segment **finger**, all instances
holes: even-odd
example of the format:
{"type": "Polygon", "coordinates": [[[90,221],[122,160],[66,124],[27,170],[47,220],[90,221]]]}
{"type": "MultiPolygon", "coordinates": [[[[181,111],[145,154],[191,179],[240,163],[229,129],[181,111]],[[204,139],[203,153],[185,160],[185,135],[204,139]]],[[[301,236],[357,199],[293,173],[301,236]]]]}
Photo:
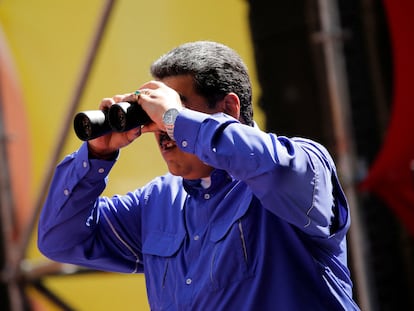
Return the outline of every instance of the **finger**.
{"type": "Polygon", "coordinates": [[[121,97],[118,97],[118,100],[122,101],[135,102],[139,103],[139,97],[144,94],[149,94],[148,91],[149,90],[137,90],[131,93],[125,94],[121,97]]]}
{"type": "Polygon", "coordinates": [[[138,98],[139,96],[135,93],[137,92],[132,92],[134,93],[129,93],[122,96],[124,97],[120,98],[120,101],[125,102],[138,102],[138,98]]]}
{"type": "Polygon", "coordinates": [[[159,81],[152,80],[143,84],[140,88],[140,90],[146,89],[150,89],[152,90],[160,88],[160,87],[165,84],[159,81]]]}
{"type": "Polygon", "coordinates": [[[147,88],[143,88],[136,91],[136,92],[138,95],[138,97],[141,96],[153,97],[154,93],[154,90],[152,90],[147,88]]]}
{"type": "Polygon", "coordinates": [[[130,143],[136,139],[141,136],[142,132],[141,130],[141,126],[138,127],[130,130],[126,133],[126,135],[129,143],[130,143]]]}
{"type": "Polygon", "coordinates": [[[100,110],[104,110],[104,109],[108,108],[115,103],[114,99],[112,98],[103,98],[100,103],[99,108],[100,110]]]}
{"type": "Polygon", "coordinates": [[[142,125],[141,132],[141,133],[145,133],[154,132],[160,131],[160,129],[158,125],[156,123],[152,122],[148,124],[147,124],[143,126],[142,125]]]}
{"type": "Polygon", "coordinates": [[[114,96],[113,97],[113,98],[116,103],[121,102],[130,101],[134,101],[134,98],[133,93],[126,93],[124,94],[118,94],[114,96]]]}

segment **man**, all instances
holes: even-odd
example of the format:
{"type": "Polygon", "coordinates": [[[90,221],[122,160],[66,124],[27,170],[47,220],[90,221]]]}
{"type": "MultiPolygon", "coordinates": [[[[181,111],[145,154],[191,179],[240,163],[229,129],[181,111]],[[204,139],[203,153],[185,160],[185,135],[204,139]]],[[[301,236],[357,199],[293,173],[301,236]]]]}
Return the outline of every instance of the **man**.
{"type": "Polygon", "coordinates": [[[326,150],[321,145],[306,139],[290,139],[261,131],[252,121],[251,87],[247,69],[238,55],[230,48],[214,42],[201,41],[181,45],[157,60],[150,69],[155,80],[144,84],[137,92],[104,99],[101,104],[102,109],[120,101],[137,101],[154,122],[124,133],[111,133],[84,143],[79,150],[65,158],[57,167],[39,223],[39,248],[48,258],[98,269],[128,273],[144,272],[150,308],[156,310],[359,310],[352,298],[352,284],[347,266],[346,233],[350,224],[349,208],[337,178],[334,163],[326,150]],[[170,173],[154,179],[145,186],[121,196],[99,197],[106,185],[107,175],[119,156],[119,151],[145,132],[153,132],[170,173]]]}

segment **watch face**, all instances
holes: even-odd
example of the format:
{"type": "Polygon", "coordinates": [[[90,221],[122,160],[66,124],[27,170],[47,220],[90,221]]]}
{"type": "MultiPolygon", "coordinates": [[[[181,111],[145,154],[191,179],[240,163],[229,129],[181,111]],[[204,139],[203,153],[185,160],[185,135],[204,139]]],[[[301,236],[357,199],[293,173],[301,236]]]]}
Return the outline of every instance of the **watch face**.
{"type": "Polygon", "coordinates": [[[178,109],[174,108],[171,108],[166,111],[163,116],[163,122],[165,126],[168,136],[173,140],[175,140],[174,137],[174,124],[177,117],[179,113],[178,109]]]}
{"type": "Polygon", "coordinates": [[[164,120],[163,120],[166,125],[171,125],[173,124],[178,113],[178,110],[177,110],[173,108],[168,110],[167,110],[164,115],[164,120]]]}
{"type": "Polygon", "coordinates": [[[170,109],[167,113],[166,118],[166,123],[171,124],[173,120],[173,117],[172,112],[170,109]]]}

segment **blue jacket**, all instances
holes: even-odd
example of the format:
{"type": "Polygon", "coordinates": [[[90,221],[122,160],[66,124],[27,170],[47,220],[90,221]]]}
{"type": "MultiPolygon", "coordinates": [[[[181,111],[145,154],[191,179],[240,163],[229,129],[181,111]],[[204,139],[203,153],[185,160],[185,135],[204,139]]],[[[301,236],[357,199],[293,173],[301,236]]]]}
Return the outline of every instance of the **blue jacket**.
{"type": "Polygon", "coordinates": [[[105,187],[108,174],[115,161],[89,159],[86,144],[63,160],[57,168],[39,223],[38,245],[43,254],[52,259],[103,270],[127,273],[145,272],[149,303],[152,310],[299,310],[359,310],[352,298],[352,284],[347,266],[346,234],[350,224],[349,208],[337,178],[334,164],[328,153],[321,145],[306,139],[280,137],[241,124],[224,114],[208,115],[185,109],[176,120],[174,135],[180,148],[195,155],[215,168],[211,176],[211,185],[205,189],[198,180],[187,180],[168,174],[156,178],[143,187],[121,196],[99,197],[105,187]]]}

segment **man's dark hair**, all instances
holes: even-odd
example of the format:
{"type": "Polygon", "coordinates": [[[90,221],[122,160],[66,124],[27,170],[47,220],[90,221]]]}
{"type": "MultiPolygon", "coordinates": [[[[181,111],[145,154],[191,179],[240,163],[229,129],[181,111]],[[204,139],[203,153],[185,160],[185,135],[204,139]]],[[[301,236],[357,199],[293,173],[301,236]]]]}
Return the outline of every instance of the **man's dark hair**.
{"type": "Polygon", "coordinates": [[[241,122],[253,126],[252,93],[250,80],[246,66],[239,55],[232,49],[222,44],[209,41],[198,41],[183,44],[175,48],[161,57],[152,64],[151,69],[152,76],[157,79],[162,79],[166,77],[181,75],[191,75],[193,78],[195,90],[201,96],[207,99],[209,108],[215,108],[217,102],[223,99],[225,95],[231,92],[235,93],[240,99],[241,111],[241,122]]]}

